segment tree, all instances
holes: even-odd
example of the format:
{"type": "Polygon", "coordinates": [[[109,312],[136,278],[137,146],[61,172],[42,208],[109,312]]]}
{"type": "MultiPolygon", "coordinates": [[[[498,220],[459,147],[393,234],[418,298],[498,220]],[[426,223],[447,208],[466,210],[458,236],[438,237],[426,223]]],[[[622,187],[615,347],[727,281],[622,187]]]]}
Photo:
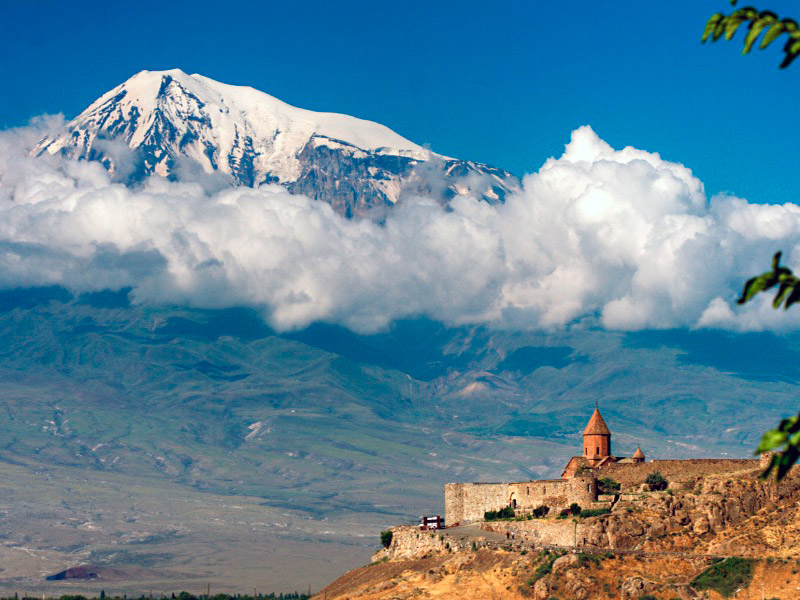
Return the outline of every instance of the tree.
{"type": "Polygon", "coordinates": [[[668,488],[668,480],[664,477],[660,471],[655,471],[655,472],[648,474],[646,478],[645,477],[645,482],[649,487],[651,491],[662,491],[668,488]]]}
{"type": "Polygon", "coordinates": [[[602,477],[598,482],[599,487],[601,492],[606,493],[614,493],[620,490],[621,484],[612,478],[608,477],[602,477]]]}
{"type": "Polygon", "coordinates": [[[541,505],[533,510],[533,516],[537,518],[541,518],[545,516],[546,516],[549,511],[549,507],[545,505],[541,505]]]}
{"type": "MultiPolygon", "coordinates": [[[[786,36],[784,47],[784,59],[779,68],[787,68],[800,54],[800,27],[795,19],[787,18],[780,19],[775,12],[768,10],[759,11],[749,6],[735,10],[729,14],[717,13],[711,16],[707,22],[701,41],[717,41],[723,37],[729,42],[742,24],[748,23],[748,32],[744,40],[743,54],[749,53],[758,39],[763,34],[759,48],[764,49],[782,36],[786,36]]],[[[774,471],[778,480],[783,478],[800,457],[800,412],[797,416],[781,420],[777,428],[765,432],[755,454],[776,450],[761,477],[766,478],[774,471]]],[[[750,301],[758,294],[778,287],[773,303],[773,308],[777,309],[782,306],[786,309],[800,301],[800,281],[788,268],[780,266],[781,251],[773,256],[771,270],[749,279],[744,285],[742,293],[737,303],[741,305],[750,301]]],[[[731,6],[737,5],[737,0],[731,0],[731,6]]]]}
{"type": "Polygon", "coordinates": [[[391,544],[393,537],[393,532],[390,530],[385,530],[380,532],[380,539],[381,543],[384,548],[388,548],[391,544]]]}
{"type": "Polygon", "coordinates": [[[580,515],[581,511],[582,510],[580,505],[576,503],[572,503],[569,508],[569,510],[570,514],[575,515],[580,515]]]}

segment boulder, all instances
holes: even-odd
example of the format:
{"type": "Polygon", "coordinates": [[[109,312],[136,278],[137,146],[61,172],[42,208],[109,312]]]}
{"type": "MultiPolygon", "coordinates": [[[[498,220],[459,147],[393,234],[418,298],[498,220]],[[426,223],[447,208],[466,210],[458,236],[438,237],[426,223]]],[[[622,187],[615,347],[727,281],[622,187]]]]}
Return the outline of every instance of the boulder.
{"type": "Polygon", "coordinates": [[[562,570],[576,567],[580,564],[580,560],[577,555],[573,554],[567,554],[555,560],[552,566],[552,573],[557,573],[562,570]]]}
{"type": "Polygon", "coordinates": [[[639,576],[628,577],[622,584],[621,589],[622,598],[637,599],[655,590],[656,588],[656,584],[639,576]]]}

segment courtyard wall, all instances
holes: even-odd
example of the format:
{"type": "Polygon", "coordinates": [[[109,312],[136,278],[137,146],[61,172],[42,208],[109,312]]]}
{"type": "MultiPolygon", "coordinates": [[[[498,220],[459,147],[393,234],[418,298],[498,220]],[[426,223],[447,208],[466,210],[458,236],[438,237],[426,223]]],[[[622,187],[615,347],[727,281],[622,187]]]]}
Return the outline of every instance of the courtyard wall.
{"type": "Polygon", "coordinates": [[[592,476],[581,478],[504,483],[485,483],[445,484],[445,518],[448,526],[458,523],[462,524],[482,520],[485,512],[512,506],[518,514],[526,514],[543,505],[552,510],[567,508],[574,502],[586,507],[597,499],[596,482],[592,476]]]}

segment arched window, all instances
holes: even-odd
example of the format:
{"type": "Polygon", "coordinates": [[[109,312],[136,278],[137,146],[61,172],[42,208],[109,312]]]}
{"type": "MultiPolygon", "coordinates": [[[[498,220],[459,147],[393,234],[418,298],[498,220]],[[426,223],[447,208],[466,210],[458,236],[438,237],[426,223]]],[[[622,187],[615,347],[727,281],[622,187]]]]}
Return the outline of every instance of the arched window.
{"type": "Polygon", "coordinates": [[[600,452],[600,448],[598,446],[596,449],[596,452],[599,456],[600,452]]]}

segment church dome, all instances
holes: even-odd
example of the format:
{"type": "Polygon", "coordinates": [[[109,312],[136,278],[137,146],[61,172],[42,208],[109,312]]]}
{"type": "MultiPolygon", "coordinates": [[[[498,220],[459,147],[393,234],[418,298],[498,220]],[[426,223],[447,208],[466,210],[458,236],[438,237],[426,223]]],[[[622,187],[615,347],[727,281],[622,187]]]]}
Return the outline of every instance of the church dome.
{"type": "Polygon", "coordinates": [[[611,433],[597,407],[596,407],[583,433],[584,436],[589,435],[611,435],[611,433]]]}

